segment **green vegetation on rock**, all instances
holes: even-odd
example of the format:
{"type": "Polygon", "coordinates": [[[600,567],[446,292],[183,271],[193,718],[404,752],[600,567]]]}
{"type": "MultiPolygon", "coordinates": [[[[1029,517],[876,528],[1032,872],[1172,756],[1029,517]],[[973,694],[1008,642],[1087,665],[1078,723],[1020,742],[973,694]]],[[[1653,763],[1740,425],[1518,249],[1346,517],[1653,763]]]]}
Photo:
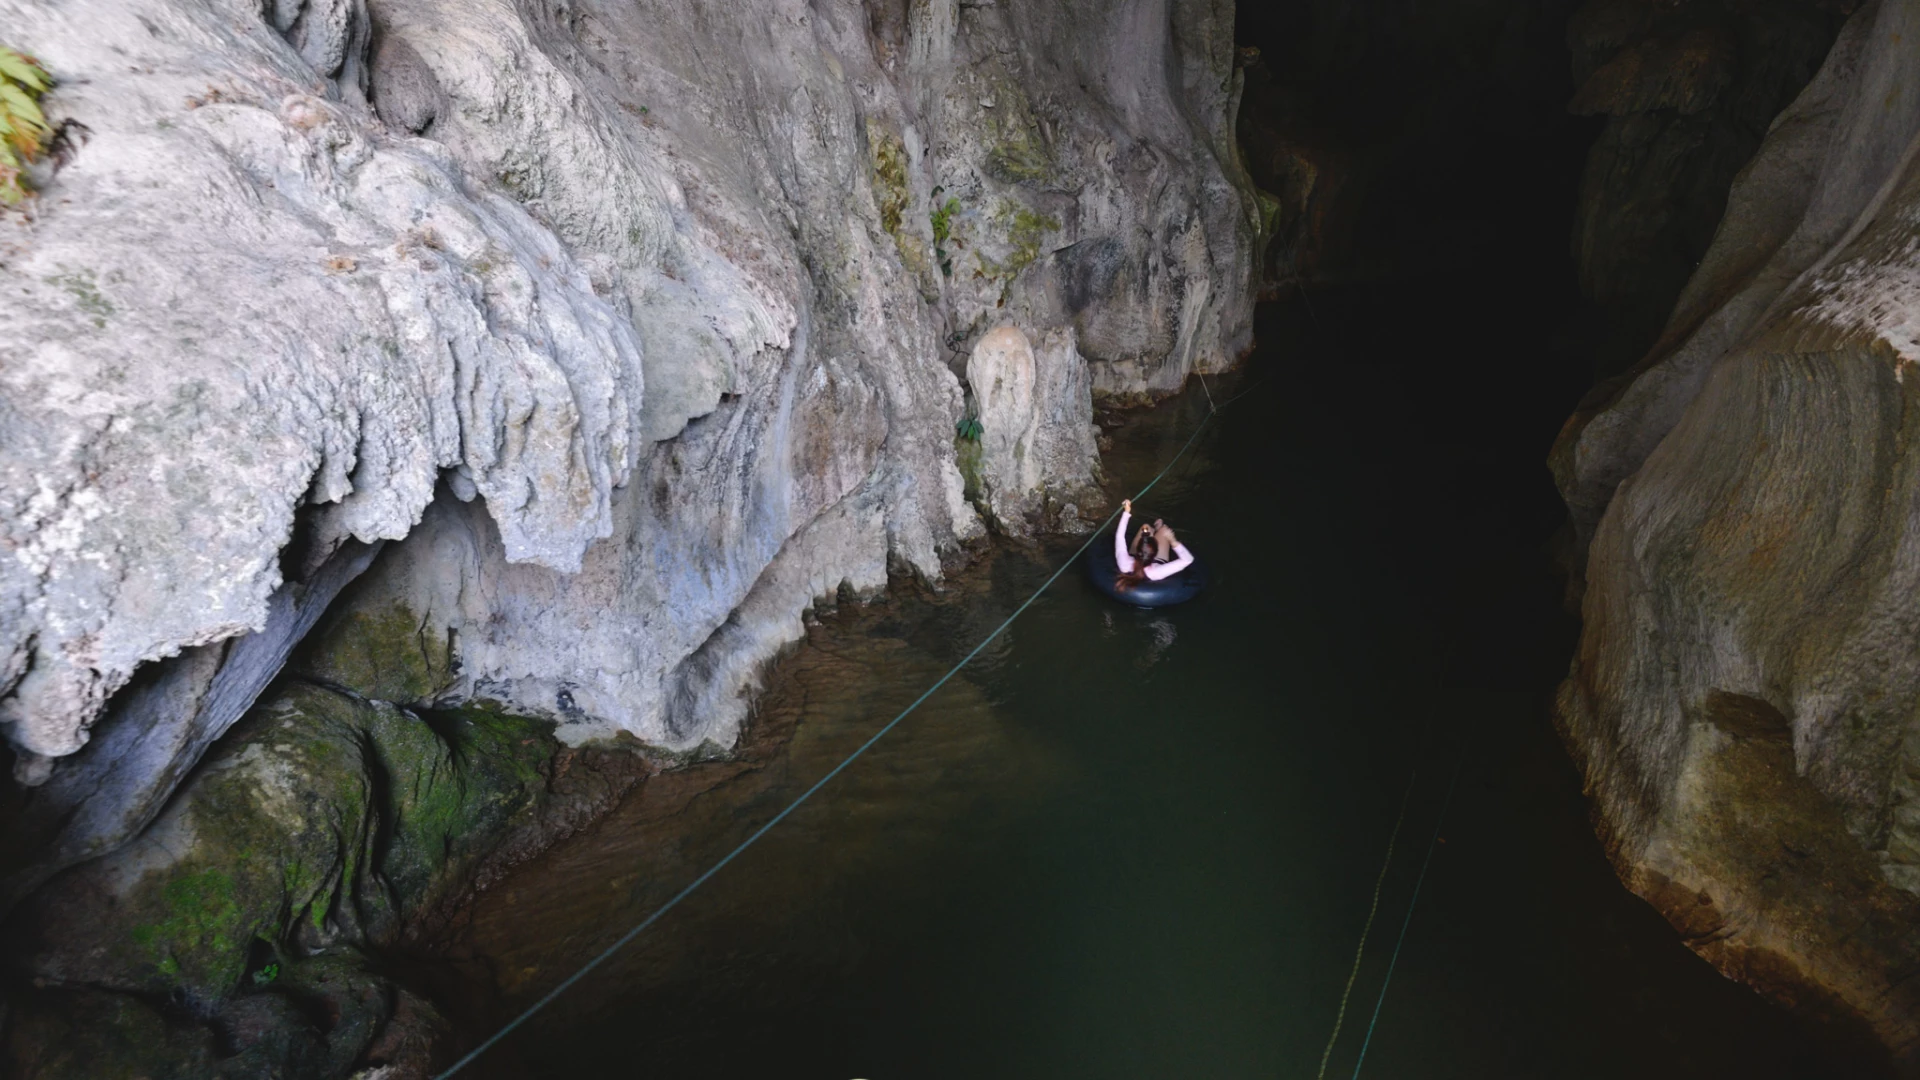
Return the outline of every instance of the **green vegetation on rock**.
{"type": "Polygon", "coordinates": [[[952,272],[951,257],[944,246],[951,235],[953,217],[961,211],[961,205],[957,198],[949,197],[943,204],[938,200],[943,188],[935,187],[931,199],[930,222],[934,238],[936,259],[943,275],[950,277],[952,272]]]}
{"type": "Polygon", "coordinates": [[[202,1011],[216,1010],[239,995],[298,985],[313,958],[390,941],[407,918],[437,903],[517,827],[532,820],[548,790],[545,768],[559,748],[548,723],[480,707],[422,714],[296,681],[243,720],[155,826],[123,856],[108,885],[80,889],[70,911],[48,912],[63,957],[86,956],[86,970],[61,973],[98,987],[180,1001],[202,1011]]]}
{"type": "MultiPolygon", "coordinates": [[[[936,199],[934,208],[930,212],[930,221],[936,245],[944,245],[951,235],[951,224],[953,216],[959,212],[961,208],[958,199],[949,197],[944,204],[938,203],[936,199]]],[[[940,189],[935,188],[935,196],[939,195],[940,189]]]]}
{"type": "Polygon", "coordinates": [[[427,713],[418,718],[398,710],[379,714],[372,723],[372,749],[389,780],[390,844],[382,864],[382,873],[402,898],[429,898],[438,895],[449,881],[486,853],[510,828],[530,815],[545,787],[544,765],[558,749],[549,724],[507,714],[485,706],[469,706],[457,710],[427,713]]]}
{"type": "Polygon", "coordinates": [[[36,59],[0,45],[0,205],[18,205],[30,191],[23,181],[24,166],[40,155],[54,132],[38,103],[53,83],[51,77],[36,59]]]}
{"type": "Polygon", "coordinates": [[[998,179],[1010,182],[1036,182],[1048,179],[1053,173],[1053,165],[1044,145],[1030,129],[1016,129],[990,149],[988,159],[988,171],[998,179]]]}
{"type": "Polygon", "coordinates": [[[904,142],[890,131],[876,127],[870,131],[877,206],[883,228],[892,238],[905,268],[916,278],[922,295],[931,301],[938,297],[938,284],[932,276],[925,236],[907,226],[907,214],[912,202],[908,154],[904,142]]]}
{"type": "Polygon", "coordinates": [[[973,92],[992,105],[980,111],[987,153],[986,172],[1004,183],[1040,184],[1054,176],[1056,167],[1021,81],[1010,77],[998,61],[979,66],[974,72],[978,89],[973,92]]]}
{"type": "Polygon", "coordinates": [[[452,679],[453,656],[444,633],[429,630],[424,619],[398,602],[384,611],[368,611],[349,606],[333,619],[294,663],[294,670],[307,677],[379,700],[406,703],[429,700],[452,679]]]}
{"type": "Polygon", "coordinates": [[[979,441],[956,436],[955,447],[956,465],[963,479],[963,496],[969,503],[977,503],[984,498],[985,492],[983,481],[983,463],[984,449],[979,441]]]}
{"type": "Polygon", "coordinates": [[[180,956],[192,959],[206,953],[229,954],[247,941],[244,914],[235,898],[233,877],[215,868],[181,874],[160,887],[159,918],[154,922],[134,927],[131,934],[133,941],[147,950],[156,970],[168,978],[179,978],[185,974],[180,956]]]}
{"type": "MultiPolygon", "coordinates": [[[[388,1027],[402,1023],[424,1041],[441,1022],[430,1006],[393,983],[373,957],[474,879],[484,859],[538,842],[558,745],[551,724],[482,706],[420,711],[293,679],[236,725],[148,831],[128,847],[59,878],[36,898],[35,939],[11,942],[31,976],[51,989],[17,1012],[0,1070],[45,1077],[334,1077],[346,1075],[388,1027]],[[77,1043],[71,1037],[77,1023],[90,1028],[77,1043]]],[[[383,617],[345,620],[332,631],[361,640],[322,642],[336,676],[360,662],[375,686],[416,688],[444,662],[424,660],[416,620],[398,609],[383,617]]],[[[570,784],[593,783],[591,771],[580,770],[570,784]]]]}
{"type": "Polygon", "coordinates": [[[905,211],[911,200],[907,174],[907,156],[904,144],[889,132],[880,131],[874,135],[872,141],[874,174],[877,181],[876,191],[883,228],[897,239],[905,211]]]}
{"type": "Polygon", "coordinates": [[[1018,275],[1038,259],[1048,233],[1060,230],[1061,224],[1056,218],[1038,213],[1019,203],[1003,200],[997,205],[992,221],[998,227],[1005,229],[1010,250],[1004,262],[997,261],[984,254],[977,254],[978,273],[983,277],[1000,280],[1002,286],[1002,299],[1004,303],[1007,289],[1018,275]]]}
{"type": "Polygon", "coordinates": [[[1055,217],[1036,213],[1023,206],[1003,203],[1001,209],[1008,231],[1008,241],[1012,249],[1005,264],[998,268],[1008,281],[1036,261],[1047,233],[1058,231],[1062,226],[1055,217]]]}
{"type": "Polygon", "coordinates": [[[115,308],[103,295],[92,272],[84,269],[66,271],[50,276],[47,280],[73,297],[78,308],[98,328],[104,328],[108,317],[114,314],[115,308]]]}

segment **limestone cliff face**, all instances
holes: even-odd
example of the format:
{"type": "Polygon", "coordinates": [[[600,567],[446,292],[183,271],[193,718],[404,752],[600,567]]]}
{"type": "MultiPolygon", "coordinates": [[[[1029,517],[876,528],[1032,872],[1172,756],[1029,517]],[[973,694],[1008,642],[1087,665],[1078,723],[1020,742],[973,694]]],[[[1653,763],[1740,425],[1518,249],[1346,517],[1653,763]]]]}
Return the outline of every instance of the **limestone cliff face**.
{"type": "Polygon", "coordinates": [[[1581,643],[1558,710],[1622,875],[1724,970],[1796,1004],[1869,1028],[1910,1071],[1920,1067],[1920,860],[1920,616],[1915,539],[1920,529],[1920,469],[1913,438],[1920,405],[1920,255],[1920,52],[1920,3],[1884,0],[1852,15],[1819,74],[1774,124],[1729,194],[1727,214],[1650,363],[1571,420],[1555,451],[1555,469],[1578,524],[1590,534],[1581,643]]]}
{"type": "MultiPolygon", "coordinates": [[[[500,0],[0,2],[0,31],[62,80],[47,104],[75,147],[27,214],[6,218],[0,244],[13,294],[0,354],[0,720],[29,784],[54,776],[120,713],[135,675],[194,667],[180,694],[205,704],[235,641],[272,626],[275,599],[320,578],[351,545],[393,541],[328,619],[390,630],[426,658],[428,674],[378,692],[405,705],[487,699],[554,723],[569,743],[625,732],[670,750],[731,743],[756,666],[796,634],[815,597],[882,588],[890,568],[939,579],[942,558],[982,530],[955,458],[955,424],[991,397],[989,437],[1033,429],[1040,451],[977,493],[1002,527],[1021,532],[1086,491],[1095,468],[1087,394],[1153,395],[1230,364],[1250,342],[1250,276],[1258,206],[1232,147],[1235,82],[1228,0],[1069,0],[1037,6],[934,0],[517,4],[500,0]],[[1023,414],[961,376],[981,337],[1006,328],[1032,342],[1041,387],[1023,414]]],[[[234,720],[305,628],[288,622],[261,678],[228,679],[224,717],[143,751],[173,771],[234,720]]],[[[97,852],[152,818],[172,782],[141,766],[148,794],[89,843],[97,852]]]]}

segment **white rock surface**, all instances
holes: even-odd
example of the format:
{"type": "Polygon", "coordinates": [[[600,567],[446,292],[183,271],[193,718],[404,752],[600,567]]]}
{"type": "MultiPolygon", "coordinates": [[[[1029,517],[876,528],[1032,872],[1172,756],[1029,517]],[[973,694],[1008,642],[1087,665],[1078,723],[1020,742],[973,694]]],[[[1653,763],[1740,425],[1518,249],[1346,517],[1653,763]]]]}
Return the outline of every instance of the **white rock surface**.
{"type": "Polygon", "coordinates": [[[610,494],[634,463],[641,384],[639,341],[626,320],[594,293],[582,264],[510,198],[475,187],[440,145],[370,134],[363,111],[322,98],[315,76],[270,28],[203,8],[10,5],[0,22],[63,79],[52,106],[89,127],[88,142],[24,223],[9,222],[8,279],[18,284],[1,347],[0,521],[9,555],[0,569],[0,720],[18,748],[47,757],[79,749],[86,725],[140,664],[260,626],[299,504],[334,503],[333,527],[367,540],[407,535],[444,470],[457,469],[487,501],[511,556],[568,570],[611,525],[610,494]]]}
{"type": "Polygon", "coordinates": [[[1232,149],[1231,5],[1224,0],[1081,0],[1042,7],[889,0],[815,2],[375,0],[368,5],[228,0],[0,0],[0,32],[61,79],[48,107],[89,134],[26,218],[7,218],[0,258],[19,289],[0,341],[0,720],[31,772],[85,744],[88,726],[140,666],[260,627],[303,505],[322,550],[342,536],[397,539],[351,602],[379,612],[401,605],[452,646],[458,667],[442,698],[485,696],[558,721],[574,740],[625,731],[662,746],[727,745],[745,707],[741,692],[817,596],[880,589],[890,567],[938,579],[942,554],[980,531],[953,458],[963,393],[949,366],[981,332],[1008,321],[1106,392],[1166,392],[1248,346],[1254,201],[1232,149]],[[932,213],[957,199],[945,243],[950,274],[940,271],[932,213]]]}
{"type": "Polygon", "coordinates": [[[1004,532],[1024,534],[1037,524],[1070,531],[1080,523],[1079,510],[1101,498],[1096,479],[1100,461],[1094,435],[1087,364],[1075,349],[1072,330],[1060,328],[1047,332],[1037,349],[1017,327],[1007,324],[980,337],[969,358],[966,373],[981,429],[975,454],[962,447],[963,470],[971,459],[980,489],[979,501],[989,516],[1004,532]]]}

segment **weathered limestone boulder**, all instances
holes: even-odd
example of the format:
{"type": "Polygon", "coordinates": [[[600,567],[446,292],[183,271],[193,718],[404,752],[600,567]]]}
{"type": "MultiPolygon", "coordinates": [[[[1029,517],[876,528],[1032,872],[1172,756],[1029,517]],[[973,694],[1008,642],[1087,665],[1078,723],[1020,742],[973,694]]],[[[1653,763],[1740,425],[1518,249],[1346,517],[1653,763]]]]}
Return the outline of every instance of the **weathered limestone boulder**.
{"type": "MultiPolygon", "coordinates": [[[[625,732],[674,751],[730,744],[760,664],[800,632],[800,613],[822,595],[879,590],[893,571],[939,580],[943,561],[982,530],[954,457],[964,395],[952,366],[991,327],[1013,319],[1049,357],[1085,357],[1088,392],[1151,395],[1232,363],[1250,342],[1251,264],[1258,205],[1233,153],[1232,7],[1223,0],[1083,0],[1042,6],[837,0],[828,3],[328,1],[0,1],[0,28],[60,78],[47,107],[86,135],[26,216],[7,218],[0,251],[19,290],[0,339],[0,566],[0,721],[28,783],[49,781],[137,676],[267,626],[276,590],[302,580],[347,540],[391,542],[343,618],[412,613],[420,641],[445,644],[444,667],[402,701],[448,705],[483,697],[555,722],[569,743],[625,732]]],[[[1032,481],[1047,492],[1085,479],[1086,460],[1047,449],[1032,481]]],[[[126,780],[163,797],[197,749],[126,780]]],[[[145,819],[131,810],[74,850],[105,850],[145,819]]]]}
{"type": "Polygon", "coordinates": [[[1782,116],[1730,195],[1728,217],[1667,330],[1675,346],[1611,397],[1574,418],[1556,451],[1556,467],[1577,522],[1590,531],[1581,644],[1559,698],[1558,723],[1585,773],[1597,820],[1622,876],[1724,970],[1783,1000],[1872,1033],[1912,1075],[1920,1068],[1920,815],[1920,462],[1914,437],[1920,412],[1920,169],[1913,151],[1920,131],[1920,3],[1886,0],[1854,14],[1820,74],[1782,116]]]}
{"type": "Polygon", "coordinates": [[[1101,497],[1097,483],[1099,461],[1093,425],[1086,363],[1074,347],[1073,333],[1062,327],[1049,332],[1036,348],[1016,326],[1007,325],[986,333],[974,346],[965,369],[980,428],[975,446],[960,447],[961,471],[975,482],[978,501],[1001,530],[1020,536],[1040,524],[1063,532],[1080,526],[1082,509],[1093,510],[1101,497]]]}

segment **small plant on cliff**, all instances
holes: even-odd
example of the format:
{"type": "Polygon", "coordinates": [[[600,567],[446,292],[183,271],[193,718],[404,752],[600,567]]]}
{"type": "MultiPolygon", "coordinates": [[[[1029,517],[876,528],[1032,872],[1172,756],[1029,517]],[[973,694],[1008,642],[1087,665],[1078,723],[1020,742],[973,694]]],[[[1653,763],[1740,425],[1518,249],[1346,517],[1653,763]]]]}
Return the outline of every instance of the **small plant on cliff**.
{"type": "MultiPolygon", "coordinates": [[[[943,205],[937,203],[929,215],[936,245],[943,245],[950,236],[951,217],[961,209],[957,198],[949,197],[943,205]]],[[[935,188],[936,199],[941,189],[935,188]]]]}
{"type": "Polygon", "coordinates": [[[981,420],[975,417],[967,417],[956,424],[957,433],[960,438],[972,442],[979,442],[984,430],[981,420]]]}
{"type": "Polygon", "coordinates": [[[910,202],[910,192],[908,186],[908,157],[903,143],[888,132],[880,132],[874,137],[873,146],[874,173],[878,182],[877,195],[883,229],[889,234],[898,237],[904,214],[910,202]]]}
{"type": "Polygon", "coordinates": [[[0,45],[0,205],[17,205],[27,196],[28,188],[21,182],[24,166],[38,157],[53,131],[38,103],[53,81],[36,59],[0,45]]]}
{"type": "Polygon", "coordinates": [[[933,230],[936,257],[943,275],[950,277],[952,272],[950,256],[944,246],[951,235],[951,218],[962,209],[957,198],[949,197],[944,204],[940,203],[938,197],[944,189],[937,186],[932,193],[933,208],[930,212],[930,222],[933,230]]]}
{"type": "Polygon", "coordinates": [[[269,963],[251,974],[251,980],[256,986],[264,987],[275,981],[279,974],[279,967],[277,963],[269,963]]]}

